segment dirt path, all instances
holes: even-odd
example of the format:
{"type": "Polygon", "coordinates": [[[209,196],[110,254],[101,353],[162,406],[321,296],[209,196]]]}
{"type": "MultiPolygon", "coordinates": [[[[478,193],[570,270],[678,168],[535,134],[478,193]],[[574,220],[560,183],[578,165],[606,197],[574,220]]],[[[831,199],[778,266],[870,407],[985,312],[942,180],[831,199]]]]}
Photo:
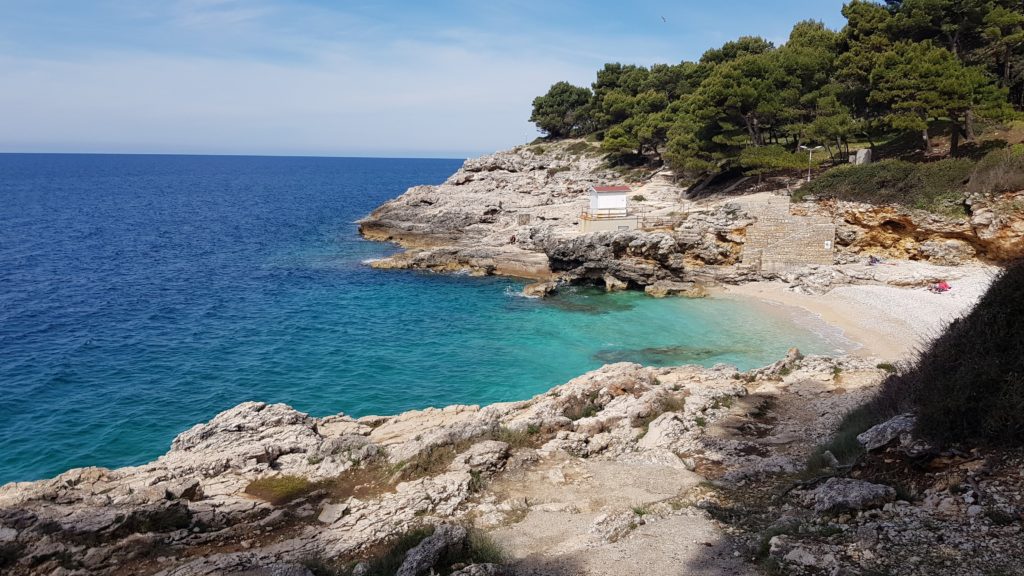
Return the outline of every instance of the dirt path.
{"type": "Polygon", "coordinates": [[[704,478],[682,466],[646,461],[571,460],[553,454],[530,469],[507,475],[490,487],[496,499],[522,502],[529,507],[521,521],[492,530],[491,535],[511,554],[517,575],[553,575],[734,575],[755,573],[737,557],[721,530],[699,512],[676,504],[679,498],[699,484],[704,478]]]}

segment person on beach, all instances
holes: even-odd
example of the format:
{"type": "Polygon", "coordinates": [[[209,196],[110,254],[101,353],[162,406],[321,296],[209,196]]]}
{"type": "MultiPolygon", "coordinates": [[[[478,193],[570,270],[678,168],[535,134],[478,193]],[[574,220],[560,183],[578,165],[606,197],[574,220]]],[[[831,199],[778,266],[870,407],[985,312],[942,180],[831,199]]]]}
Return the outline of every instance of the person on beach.
{"type": "Polygon", "coordinates": [[[952,287],[944,280],[930,286],[929,290],[934,293],[943,293],[949,291],[952,287]]]}

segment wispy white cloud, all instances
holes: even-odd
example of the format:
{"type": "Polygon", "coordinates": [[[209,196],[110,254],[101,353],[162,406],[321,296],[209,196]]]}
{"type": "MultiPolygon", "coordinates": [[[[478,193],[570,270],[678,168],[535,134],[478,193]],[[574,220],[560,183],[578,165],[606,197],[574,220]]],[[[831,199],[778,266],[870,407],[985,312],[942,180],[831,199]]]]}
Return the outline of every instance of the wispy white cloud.
{"type": "Polygon", "coordinates": [[[376,4],[269,0],[106,0],[90,25],[78,25],[86,15],[54,11],[0,24],[0,73],[5,87],[0,94],[0,151],[29,150],[333,154],[471,154],[507,147],[537,135],[527,120],[532,99],[560,79],[587,85],[603,61],[648,63],[678,61],[685,55],[679,38],[658,28],[660,17],[640,13],[638,26],[617,26],[616,19],[578,0],[557,4],[519,1],[512,4],[441,0],[437,8],[416,4],[389,7],[376,4]]]}
{"type": "Polygon", "coordinates": [[[188,26],[197,27],[213,27],[232,26],[256,21],[273,15],[276,10],[275,6],[267,4],[259,4],[237,0],[179,0],[171,5],[178,23],[188,26]]]}

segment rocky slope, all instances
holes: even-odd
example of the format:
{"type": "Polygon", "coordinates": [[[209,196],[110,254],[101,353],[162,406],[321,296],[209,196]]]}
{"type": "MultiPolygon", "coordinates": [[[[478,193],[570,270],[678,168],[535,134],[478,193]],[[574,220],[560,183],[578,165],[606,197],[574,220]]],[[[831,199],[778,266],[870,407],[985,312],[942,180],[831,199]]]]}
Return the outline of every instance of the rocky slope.
{"type": "MultiPolygon", "coordinates": [[[[803,451],[787,447],[798,438],[823,432],[829,419],[768,425],[746,416],[751,394],[770,395],[795,384],[837,411],[863,396],[860,391],[881,374],[860,359],[808,359],[806,374],[830,375],[836,365],[856,373],[857,384],[837,395],[831,381],[818,391],[804,382],[775,379],[798,362],[795,355],[784,363],[745,375],[727,367],[644,368],[633,364],[609,365],[525,402],[414,411],[391,417],[310,417],[283,405],[244,403],[176,437],[168,454],[148,465],[114,470],[91,468],[74,470],[50,480],[0,487],[0,562],[5,574],[219,574],[292,565],[300,574],[311,561],[342,563],[372,554],[374,547],[420,526],[468,523],[515,536],[538,513],[579,519],[581,541],[568,543],[553,556],[572,558],[576,552],[601,547],[626,537],[640,518],[701,514],[670,503],[698,483],[700,472],[721,470],[730,482],[768,472],[792,471],[800,467],[803,451]],[[568,470],[589,470],[591,475],[611,473],[597,462],[632,462],[609,487],[580,488],[571,501],[552,503],[519,482],[501,481],[511,474],[533,474],[542,469],[561,486],[574,483],[568,470]],[[305,478],[298,490],[279,500],[251,495],[254,480],[268,478],[305,478]],[[637,481],[628,468],[656,472],[661,484],[622,499],[625,485],[637,481]],[[632,508],[650,505],[642,515],[632,508]]],[[[528,573],[536,551],[527,543],[518,548],[521,569],[528,573]]],[[[723,544],[722,561],[733,562],[732,550],[723,544]]],[[[700,529],[719,538],[718,530],[708,523],[700,529]]]]}
{"type": "MultiPolygon", "coordinates": [[[[578,218],[586,206],[586,191],[590,185],[621,184],[626,178],[607,167],[596,147],[580,140],[528,146],[470,160],[441,186],[418,186],[380,207],[360,222],[360,232],[368,238],[398,242],[408,250],[373,265],[384,268],[411,268],[518,276],[538,280],[597,284],[613,289],[648,289],[655,294],[687,293],[694,284],[735,283],[779,277],[778,272],[762,273],[756,262],[744,262],[744,246],[750,226],[758,221],[760,203],[743,196],[725,196],[696,202],[685,199],[685,190],[674,185],[669,175],[636,174],[633,205],[646,224],[639,231],[578,233],[578,218]]],[[[836,223],[836,264],[863,261],[867,255],[922,261],[941,266],[979,262],[1000,263],[1024,256],[1024,192],[996,197],[972,197],[969,217],[954,219],[894,206],[809,202],[793,205],[790,210],[798,228],[800,217],[816,222],[827,221],[836,223]]],[[[820,272],[823,266],[797,265],[789,270],[798,277],[820,272]]],[[[535,293],[543,294],[554,286],[539,286],[535,293]]]]}
{"type": "Polygon", "coordinates": [[[112,470],[93,468],[74,470],[49,480],[0,486],[0,569],[5,574],[154,574],[182,576],[221,574],[367,574],[389,542],[417,533],[419,545],[400,557],[400,574],[454,573],[467,574],[754,574],[771,565],[788,574],[926,573],[977,574],[989,569],[1020,570],[1021,502],[1020,455],[934,455],[923,473],[901,454],[916,445],[898,421],[868,435],[863,442],[878,452],[852,471],[826,468],[808,481],[804,463],[847,411],[871,394],[886,373],[863,358],[802,357],[795,351],[778,363],[743,374],[730,367],[645,368],[634,364],[612,364],[523,402],[414,411],[390,417],[310,417],[283,405],[245,403],[179,435],[166,455],[148,465],[112,470]],[[444,564],[449,550],[467,546],[473,534],[486,534],[505,552],[501,565],[444,564]],[[274,495],[258,490],[268,479],[287,480],[292,488],[274,495]]]}

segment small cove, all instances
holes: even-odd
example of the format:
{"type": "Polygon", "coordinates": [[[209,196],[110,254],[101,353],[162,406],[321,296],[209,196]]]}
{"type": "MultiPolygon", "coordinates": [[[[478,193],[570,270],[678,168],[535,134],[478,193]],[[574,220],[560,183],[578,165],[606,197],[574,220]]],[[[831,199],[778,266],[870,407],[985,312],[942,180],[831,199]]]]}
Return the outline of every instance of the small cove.
{"type": "Polygon", "coordinates": [[[353,221],[412,185],[440,182],[460,165],[457,160],[64,155],[0,155],[0,286],[0,441],[5,446],[0,465],[0,482],[48,477],[78,465],[121,466],[143,463],[164,453],[175,434],[245,400],[283,402],[314,415],[392,413],[423,407],[525,399],[608,362],[628,361],[654,365],[731,363],[745,370],[779,359],[792,345],[811,353],[831,353],[846,345],[841,338],[759,304],[726,298],[656,300],[635,292],[606,294],[594,289],[571,288],[546,301],[520,297],[521,281],[374,269],[363,262],[392,253],[396,248],[359,239],[353,221]]]}

